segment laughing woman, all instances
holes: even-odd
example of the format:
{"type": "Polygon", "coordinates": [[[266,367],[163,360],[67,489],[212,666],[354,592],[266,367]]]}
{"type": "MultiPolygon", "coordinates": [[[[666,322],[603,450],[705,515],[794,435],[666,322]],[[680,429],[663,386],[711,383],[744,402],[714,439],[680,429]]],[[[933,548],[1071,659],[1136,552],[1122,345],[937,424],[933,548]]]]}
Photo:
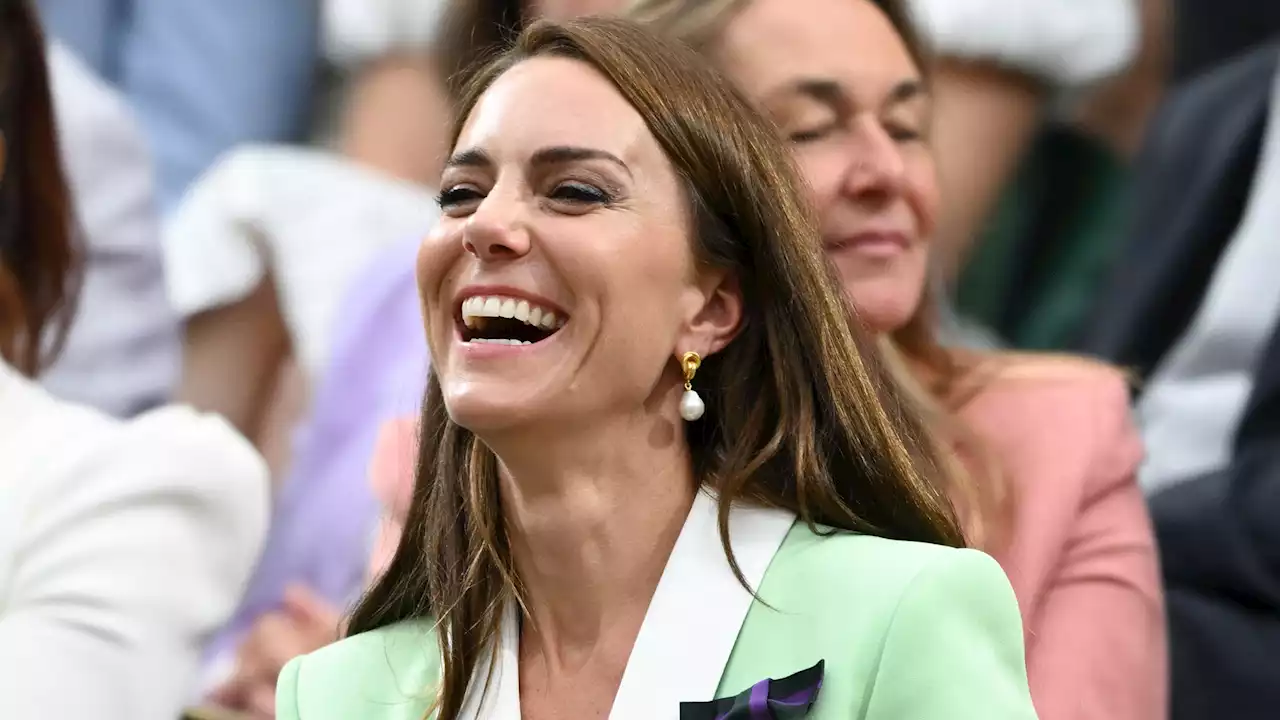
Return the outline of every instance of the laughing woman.
{"type": "Polygon", "coordinates": [[[993,559],[963,548],[920,423],[890,391],[825,263],[801,184],[773,131],[688,50],[618,21],[593,19],[530,27],[512,50],[475,76],[464,96],[440,198],[445,217],[421,246],[418,274],[432,364],[414,496],[396,556],[351,621],[352,638],[290,663],[280,677],[278,718],[314,720],[345,718],[738,718],[776,716],[845,720],[1029,720],[1035,717],[1026,680],[1018,609],[1007,581],[993,559]]]}

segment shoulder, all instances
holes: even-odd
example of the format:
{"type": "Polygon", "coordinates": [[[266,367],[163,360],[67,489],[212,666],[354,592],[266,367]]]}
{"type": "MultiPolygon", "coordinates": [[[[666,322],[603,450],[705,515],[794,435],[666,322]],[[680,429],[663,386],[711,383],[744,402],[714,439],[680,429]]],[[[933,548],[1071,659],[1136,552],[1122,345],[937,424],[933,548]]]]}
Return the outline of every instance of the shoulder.
{"type": "Polygon", "coordinates": [[[1085,390],[1097,395],[1103,395],[1127,405],[1130,385],[1125,373],[1116,366],[1087,357],[1065,354],[1005,352],[990,354],[976,361],[972,372],[976,382],[985,388],[1031,392],[1044,389],[1068,388],[1074,391],[1085,390]]]}
{"type": "Polygon", "coordinates": [[[405,622],[354,636],[292,661],[281,674],[278,689],[278,703],[282,720],[299,717],[314,720],[360,717],[373,719],[394,718],[422,718],[432,702],[440,671],[439,650],[435,633],[427,620],[405,622]]]}
{"type": "Polygon", "coordinates": [[[169,509],[199,521],[199,527],[223,537],[233,528],[255,548],[265,530],[269,488],[267,467],[256,451],[223,420],[181,406],[153,410],[131,421],[120,421],[89,408],[53,398],[39,388],[29,387],[25,395],[26,422],[15,435],[17,478],[26,478],[29,497],[25,513],[31,522],[44,517],[50,525],[76,526],[70,519],[113,512],[169,509]]]}
{"type": "Polygon", "coordinates": [[[85,421],[95,429],[93,441],[85,444],[82,454],[86,463],[92,462],[101,472],[134,476],[139,482],[149,479],[202,494],[230,498],[248,496],[261,500],[268,487],[268,469],[255,449],[221,417],[201,413],[184,406],[169,406],[148,412],[132,420],[124,421],[98,417],[96,422],[85,421]]]}
{"type": "Polygon", "coordinates": [[[175,483],[184,484],[194,489],[211,490],[210,485],[214,484],[219,495],[261,498],[268,490],[269,472],[264,460],[248,441],[221,417],[199,412],[187,406],[169,406],[148,412],[131,421],[118,424],[112,433],[115,444],[109,452],[121,461],[158,470],[169,467],[175,483]]]}
{"type": "Polygon", "coordinates": [[[950,594],[965,593],[983,597],[992,602],[1014,602],[1008,580],[996,561],[982,552],[923,543],[893,540],[844,532],[832,532],[819,528],[816,532],[797,522],[770,567],[765,581],[771,586],[802,589],[805,605],[820,616],[848,617],[849,598],[856,597],[869,618],[888,619],[906,598],[914,598],[913,602],[945,601],[950,594]]]}
{"type": "Polygon", "coordinates": [[[803,528],[792,532],[781,558],[780,579],[792,587],[761,588],[762,600],[777,611],[753,611],[739,643],[747,645],[734,685],[759,677],[776,656],[788,658],[788,667],[824,659],[830,683],[824,684],[822,701],[832,717],[907,718],[1034,717],[1027,685],[1022,623],[1016,598],[1008,580],[996,561],[982,552],[841,533],[826,537],[803,528]]]}
{"type": "Polygon", "coordinates": [[[960,394],[965,400],[959,409],[960,416],[980,434],[1003,446],[1010,437],[1025,448],[1034,444],[1034,437],[1053,438],[1056,445],[1100,442],[1107,445],[1136,442],[1130,407],[1130,381],[1120,369],[1092,359],[1064,355],[1004,353],[990,356],[975,365],[961,385],[960,394]]]}

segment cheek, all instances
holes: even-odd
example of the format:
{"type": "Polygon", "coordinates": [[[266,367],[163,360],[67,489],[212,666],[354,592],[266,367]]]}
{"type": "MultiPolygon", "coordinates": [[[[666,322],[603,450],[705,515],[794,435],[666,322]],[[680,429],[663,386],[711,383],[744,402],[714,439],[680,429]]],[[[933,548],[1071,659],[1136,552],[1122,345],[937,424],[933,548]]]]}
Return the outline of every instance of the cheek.
{"type": "Polygon", "coordinates": [[[847,163],[839,154],[818,146],[802,148],[796,151],[795,156],[804,181],[808,187],[811,201],[820,213],[825,213],[833,204],[837,203],[841,195],[842,180],[847,163]]]}
{"type": "Polygon", "coordinates": [[[932,238],[937,228],[941,202],[938,178],[931,151],[923,150],[906,157],[904,185],[906,198],[915,217],[921,238],[927,241],[932,238]]]}
{"type": "Polygon", "coordinates": [[[837,268],[840,272],[848,298],[857,309],[862,319],[872,331],[879,333],[894,331],[906,325],[917,310],[921,301],[927,274],[927,255],[924,246],[919,246],[898,258],[888,266],[871,273],[865,272],[865,268],[852,268],[837,261],[837,268]]]}
{"type": "Polygon", "coordinates": [[[687,314],[687,295],[691,261],[687,259],[688,249],[682,237],[678,243],[661,232],[654,232],[645,238],[635,237],[625,243],[625,252],[618,245],[612,253],[594,253],[589,271],[600,297],[600,325],[593,353],[597,357],[596,370],[618,381],[625,377],[642,387],[653,383],[653,373],[660,370],[664,358],[673,352],[677,336],[687,314]]]}
{"type": "Polygon", "coordinates": [[[461,255],[461,243],[454,234],[448,232],[441,226],[423,239],[416,258],[416,280],[429,342],[434,342],[432,328],[447,320],[451,322],[452,310],[448,305],[448,298],[444,297],[447,276],[454,270],[461,255]]]}
{"type": "Polygon", "coordinates": [[[644,336],[644,342],[652,342],[669,335],[682,318],[682,294],[686,287],[684,280],[687,269],[682,263],[672,261],[658,252],[654,243],[649,251],[624,258],[620,256],[612,260],[605,307],[610,316],[605,318],[607,329],[637,337],[644,336]]]}

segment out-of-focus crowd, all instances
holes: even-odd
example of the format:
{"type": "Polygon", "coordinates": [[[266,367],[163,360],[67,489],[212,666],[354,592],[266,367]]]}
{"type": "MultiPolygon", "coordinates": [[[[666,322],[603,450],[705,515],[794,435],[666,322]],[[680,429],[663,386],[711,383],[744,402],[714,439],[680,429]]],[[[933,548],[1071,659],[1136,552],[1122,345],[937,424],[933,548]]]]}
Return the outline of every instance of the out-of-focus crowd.
{"type": "MultiPolygon", "coordinates": [[[[48,259],[21,242],[54,175],[34,169],[46,144],[65,174],[80,268],[63,338],[57,306],[0,313],[0,718],[274,717],[274,682],[285,662],[339,639],[344,614],[393,553],[417,463],[415,429],[430,368],[414,274],[416,248],[439,216],[436,185],[452,140],[455,76],[535,18],[630,13],[697,46],[752,98],[804,35],[782,22],[751,27],[755,12],[824,24],[827,0],[706,0],[681,16],[680,1],[575,0],[33,0],[47,45],[41,49],[11,0],[0,25],[0,306],[48,259]],[[35,89],[46,72],[53,116],[41,117],[35,89]]],[[[1005,567],[1023,609],[1033,696],[1045,720],[1268,719],[1280,708],[1280,123],[1280,5],[1250,0],[844,0],[907,9],[926,52],[927,147],[940,199],[921,299],[945,346],[1019,361],[920,381],[948,441],[988,451],[1012,492],[1014,531],[983,546],[1005,567]]],[[[775,111],[822,210],[847,193],[913,197],[911,149],[870,149],[865,185],[797,127],[831,109],[818,101],[775,111]]],[[[887,327],[912,366],[915,308],[887,327]]],[[[873,72],[877,49],[847,46],[850,59],[863,55],[873,72]]]]}

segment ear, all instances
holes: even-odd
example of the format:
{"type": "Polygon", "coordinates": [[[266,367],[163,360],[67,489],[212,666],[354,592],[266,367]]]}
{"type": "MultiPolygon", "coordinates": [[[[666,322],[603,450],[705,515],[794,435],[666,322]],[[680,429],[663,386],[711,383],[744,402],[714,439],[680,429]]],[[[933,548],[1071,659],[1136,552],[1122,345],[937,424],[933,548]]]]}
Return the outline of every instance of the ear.
{"type": "Polygon", "coordinates": [[[678,339],[675,351],[676,358],[691,350],[706,358],[720,351],[732,341],[739,331],[743,317],[744,304],[740,285],[736,277],[726,271],[709,272],[699,283],[698,307],[692,308],[690,320],[678,339]]]}

